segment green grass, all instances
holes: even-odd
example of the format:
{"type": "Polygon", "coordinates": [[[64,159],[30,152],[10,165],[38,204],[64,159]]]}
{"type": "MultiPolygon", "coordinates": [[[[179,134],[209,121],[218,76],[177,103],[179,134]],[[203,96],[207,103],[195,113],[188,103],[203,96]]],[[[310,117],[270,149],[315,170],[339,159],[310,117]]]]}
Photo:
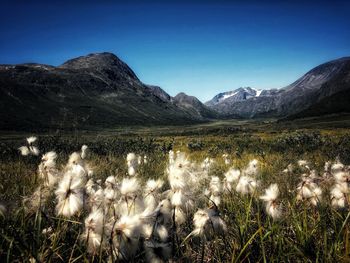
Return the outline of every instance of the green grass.
{"type": "MultiPolygon", "coordinates": [[[[208,156],[213,158],[217,161],[210,171],[210,176],[219,176],[222,180],[229,167],[225,165],[221,157],[222,153],[229,153],[235,167],[242,169],[254,158],[259,159],[261,170],[259,176],[261,184],[255,196],[243,196],[235,192],[225,194],[219,207],[221,216],[228,226],[227,232],[205,242],[194,238],[186,238],[193,228],[192,221],[193,211],[189,216],[174,246],[173,257],[174,261],[223,262],[350,262],[350,235],[349,208],[337,210],[329,205],[329,186],[324,185],[324,199],[317,208],[305,203],[297,202],[295,188],[299,181],[302,171],[298,169],[293,174],[285,174],[281,172],[289,164],[301,159],[309,160],[312,167],[321,173],[325,161],[339,159],[346,164],[350,164],[350,131],[346,120],[339,126],[339,120],[324,122],[317,120],[313,122],[295,123],[278,123],[272,121],[228,121],[180,127],[156,127],[152,128],[136,127],[128,129],[119,128],[110,130],[52,134],[39,134],[38,146],[42,152],[53,150],[59,154],[58,167],[63,168],[70,153],[79,150],[82,144],[87,144],[90,149],[89,163],[94,171],[94,178],[103,180],[112,174],[120,178],[126,177],[125,157],[129,151],[149,156],[149,163],[141,167],[139,176],[143,182],[149,178],[162,178],[166,180],[167,153],[171,149],[185,151],[191,160],[198,163],[208,156]],[[263,203],[257,198],[270,183],[277,183],[280,188],[284,214],[281,220],[275,222],[266,214],[263,203]]],[[[87,213],[83,212],[68,220],[62,217],[57,217],[54,212],[55,201],[53,192],[42,210],[28,211],[23,203],[23,197],[30,196],[40,183],[37,173],[37,167],[40,162],[40,157],[20,157],[16,149],[24,143],[25,133],[2,133],[0,148],[0,203],[5,204],[8,210],[0,220],[0,262],[25,262],[35,259],[39,262],[107,262],[107,251],[102,251],[93,257],[87,253],[86,245],[80,238],[87,213]],[[43,228],[52,227],[53,233],[48,236],[42,233],[43,228]]],[[[205,208],[206,202],[204,196],[195,196],[197,208],[205,208]]],[[[136,255],[135,261],[145,261],[145,255],[141,248],[136,255]]],[[[203,190],[209,184],[207,180],[203,186],[203,190]]]]}

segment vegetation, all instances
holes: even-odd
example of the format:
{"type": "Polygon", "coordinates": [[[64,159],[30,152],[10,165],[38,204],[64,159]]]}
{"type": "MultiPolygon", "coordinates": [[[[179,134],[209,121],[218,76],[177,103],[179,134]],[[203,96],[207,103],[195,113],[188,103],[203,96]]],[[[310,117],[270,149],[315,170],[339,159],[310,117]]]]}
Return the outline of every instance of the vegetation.
{"type": "Polygon", "coordinates": [[[95,133],[74,133],[54,135],[39,135],[37,140],[29,144],[23,139],[26,134],[3,134],[0,149],[0,212],[0,262],[104,262],[113,261],[158,262],[170,260],[181,261],[217,262],[346,262],[350,260],[349,194],[348,190],[350,155],[350,133],[347,127],[336,128],[317,123],[311,128],[294,129],[287,124],[223,122],[190,127],[123,130],[95,133]],[[31,153],[22,157],[17,149],[23,145],[27,147],[36,147],[42,152],[37,156],[31,153]],[[72,207],[63,201],[75,195],[80,196],[84,202],[72,207]],[[100,189],[104,197],[103,205],[91,201],[100,189]],[[69,191],[65,192],[63,182],[76,180],[79,187],[75,188],[68,184],[69,191]],[[344,199],[336,199],[336,190],[342,191],[344,199]],[[146,199],[151,188],[154,202],[146,199]],[[48,154],[42,161],[42,154],[53,151],[58,155],[48,154]],[[88,145],[88,150],[80,150],[83,144],[88,145]],[[77,167],[81,167],[84,172],[77,172],[77,167]],[[345,189],[339,187],[346,184],[345,189]]]}

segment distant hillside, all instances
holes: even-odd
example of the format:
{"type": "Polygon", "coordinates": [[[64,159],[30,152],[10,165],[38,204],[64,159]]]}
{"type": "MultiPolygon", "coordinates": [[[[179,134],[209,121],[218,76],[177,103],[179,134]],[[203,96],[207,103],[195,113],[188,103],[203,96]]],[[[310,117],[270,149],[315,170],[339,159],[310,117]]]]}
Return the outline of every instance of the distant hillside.
{"type": "MultiPolygon", "coordinates": [[[[217,95],[210,101],[205,104],[220,114],[227,116],[239,116],[245,118],[270,117],[283,118],[287,116],[295,116],[311,107],[319,107],[315,105],[327,97],[331,96],[349,89],[350,77],[350,58],[346,57],[325,63],[312,69],[299,79],[290,85],[281,89],[265,90],[261,91],[249,88],[241,88],[233,91],[221,93],[217,95]]],[[[334,111],[329,103],[328,111],[334,111]]],[[[338,106],[334,105],[335,109],[338,106]]]]}
{"type": "Polygon", "coordinates": [[[214,111],[208,107],[206,106],[195,97],[193,96],[186,95],[186,94],[182,92],[178,94],[173,98],[175,105],[182,109],[186,112],[191,116],[195,116],[202,117],[209,119],[214,119],[219,117],[219,114],[214,111]]]}
{"type": "Polygon", "coordinates": [[[350,113],[350,63],[347,63],[342,69],[336,76],[326,83],[318,90],[316,95],[317,101],[306,109],[295,114],[288,116],[288,119],[302,118],[314,116],[318,116],[337,113],[350,113]]]}

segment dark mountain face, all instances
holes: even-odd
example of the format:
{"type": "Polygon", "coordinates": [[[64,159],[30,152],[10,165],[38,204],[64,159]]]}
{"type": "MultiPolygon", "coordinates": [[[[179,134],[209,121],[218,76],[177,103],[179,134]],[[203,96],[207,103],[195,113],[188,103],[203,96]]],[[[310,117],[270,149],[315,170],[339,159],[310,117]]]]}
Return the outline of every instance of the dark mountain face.
{"type": "Polygon", "coordinates": [[[302,118],[307,117],[319,116],[327,114],[344,113],[350,113],[350,63],[346,63],[341,69],[335,76],[321,86],[314,95],[316,99],[315,102],[305,109],[295,114],[289,115],[288,119],[302,118]]]}
{"type": "Polygon", "coordinates": [[[204,117],[208,119],[214,119],[219,117],[217,113],[209,108],[199,101],[196,97],[192,96],[188,96],[188,95],[182,92],[178,94],[173,98],[175,105],[182,109],[186,112],[191,116],[196,116],[200,117],[200,116],[204,117]]]}
{"type": "Polygon", "coordinates": [[[94,54],[70,60],[58,67],[37,64],[5,65],[0,65],[0,119],[2,129],[18,129],[25,130],[90,128],[95,127],[111,127],[123,125],[152,124],[179,124],[203,121],[206,117],[195,115],[191,115],[163,97],[171,96],[159,90],[150,88],[142,83],[128,66],[114,55],[109,53],[94,54]],[[158,95],[162,92],[163,96],[158,95]]]}
{"type": "Polygon", "coordinates": [[[158,97],[162,100],[166,102],[172,102],[173,100],[171,96],[158,86],[148,85],[146,86],[149,88],[150,92],[154,94],[154,95],[158,97]]]}
{"type": "Polygon", "coordinates": [[[58,68],[76,70],[99,74],[99,76],[103,76],[107,82],[124,81],[135,81],[140,82],[134,72],[122,61],[116,56],[114,54],[105,52],[105,53],[90,54],[86,56],[83,56],[69,60],[60,66],[58,68]]]}
{"type": "Polygon", "coordinates": [[[218,101],[216,97],[220,94],[213,98],[210,102],[206,103],[209,107],[215,110],[219,113],[228,116],[233,116],[237,115],[245,118],[266,117],[283,117],[295,114],[304,110],[310,107],[325,97],[330,96],[338,92],[348,89],[349,77],[349,72],[350,58],[342,58],[321,65],[311,70],[295,82],[285,88],[277,90],[266,90],[262,91],[257,95],[253,93],[251,97],[241,97],[242,90],[239,89],[232,92],[222,93],[221,94],[226,94],[227,98],[218,101]],[[212,102],[217,100],[217,103],[212,102]]]}

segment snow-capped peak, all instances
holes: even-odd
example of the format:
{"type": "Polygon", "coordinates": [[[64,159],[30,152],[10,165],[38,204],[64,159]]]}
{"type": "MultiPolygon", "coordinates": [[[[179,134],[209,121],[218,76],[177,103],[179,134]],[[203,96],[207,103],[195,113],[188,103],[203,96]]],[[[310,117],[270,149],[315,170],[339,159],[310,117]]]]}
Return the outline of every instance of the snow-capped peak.
{"type": "Polygon", "coordinates": [[[261,95],[262,91],[263,90],[252,89],[255,90],[256,94],[255,93],[255,97],[259,97],[261,95]]]}
{"type": "Polygon", "coordinates": [[[259,90],[248,87],[242,87],[235,90],[231,91],[224,92],[217,95],[210,101],[209,101],[205,104],[210,105],[215,105],[227,100],[228,99],[230,99],[230,101],[241,101],[260,96],[263,90],[259,90]]]}
{"type": "Polygon", "coordinates": [[[237,94],[239,92],[237,91],[236,91],[232,93],[227,93],[222,96],[224,97],[219,98],[219,101],[221,101],[233,96],[237,94]]]}

